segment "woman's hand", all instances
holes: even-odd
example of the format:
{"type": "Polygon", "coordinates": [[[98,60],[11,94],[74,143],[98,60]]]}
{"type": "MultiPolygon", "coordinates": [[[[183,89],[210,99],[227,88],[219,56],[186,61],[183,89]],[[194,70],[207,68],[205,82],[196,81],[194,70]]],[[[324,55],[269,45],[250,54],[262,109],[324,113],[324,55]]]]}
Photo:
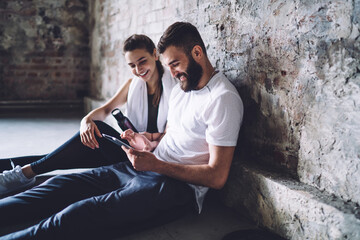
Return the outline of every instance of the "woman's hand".
{"type": "Polygon", "coordinates": [[[138,150],[148,151],[152,151],[154,149],[151,147],[151,143],[143,134],[137,133],[136,133],[130,129],[128,129],[121,134],[121,138],[126,139],[132,147],[133,147],[138,150]]]}
{"type": "Polygon", "coordinates": [[[95,134],[99,137],[103,137],[102,136],[99,130],[94,122],[90,119],[85,119],[85,118],[81,121],[80,130],[80,134],[81,142],[86,146],[92,149],[99,148],[99,144],[96,139],[95,134]]]}

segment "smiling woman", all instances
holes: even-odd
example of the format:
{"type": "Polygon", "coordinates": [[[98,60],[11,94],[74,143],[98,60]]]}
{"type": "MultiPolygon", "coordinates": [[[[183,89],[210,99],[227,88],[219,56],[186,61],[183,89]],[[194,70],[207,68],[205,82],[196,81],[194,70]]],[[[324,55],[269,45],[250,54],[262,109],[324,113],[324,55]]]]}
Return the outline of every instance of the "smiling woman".
{"type": "Polygon", "coordinates": [[[128,38],[124,43],[123,51],[125,54],[125,58],[132,71],[135,76],[141,77],[147,84],[150,80],[154,86],[154,82],[159,82],[159,76],[161,77],[163,73],[163,69],[161,65],[159,69],[155,62],[159,61],[154,43],[150,39],[144,35],[139,35],[135,34],[128,38]]]}
{"type": "Polygon", "coordinates": [[[130,67],[133,74],[141,79],[146,82],[147,88],[149,94],[153,94],[157,91],[159,94],[158,98],[160,97],[162,86],[161,82],[159,79],[162,75],[164,70],[160,64],[160,69],[157,67],[156,62],[159,61],[155,48],[152,53],[150,53],[144,49],[136,49],[131,51],[127,51],[125,54],[125,58],[127,62],[130,67]]]}

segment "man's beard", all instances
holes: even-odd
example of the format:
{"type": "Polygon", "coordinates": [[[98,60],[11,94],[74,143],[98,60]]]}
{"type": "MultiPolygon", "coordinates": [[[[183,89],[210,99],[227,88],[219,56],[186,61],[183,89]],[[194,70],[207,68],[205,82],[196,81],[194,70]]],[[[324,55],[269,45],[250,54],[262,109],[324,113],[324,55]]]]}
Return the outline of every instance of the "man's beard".
{"type": "Polygon", "coordinates": [[[176,75],[176,79],[180,79],[181,76],[185,76],[186,80],[180,82],[181,89],[186,92],[196,89],[198,85],[203,74],[203,71],[201,65],[196,62],[195,61],[191,55],[188,57],[189,61],[189,62],[185,73],[180,73],[176,75]]]}

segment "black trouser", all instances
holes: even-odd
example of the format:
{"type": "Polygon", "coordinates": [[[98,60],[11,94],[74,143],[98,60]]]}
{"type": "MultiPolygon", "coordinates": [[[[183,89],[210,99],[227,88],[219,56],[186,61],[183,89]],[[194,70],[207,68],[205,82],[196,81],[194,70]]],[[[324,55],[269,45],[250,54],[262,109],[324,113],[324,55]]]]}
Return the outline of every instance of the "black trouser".
{"type": "Polygon", "coordinates": [[[33,156],[27,156],[10,158],[0,159],[0,172],[1,174],[4,170],[8,170],[12,169],[12,166],[10,160],[14,163],[15,167],[17,165],[22,166],[33,163],[34,162],[46,156],[47,155],[35,155],[33,156]]]}
{"type": "MultiPolygon", "coordinates": [[[[0,240],[7,239],[104,239],[115,232],[119,234],[127,231],[130,225],[136,227],[138,223],[159,216],[168,218],[164,211],[188,204],[194,200],[193,190],[187,184],[153,172],[139,172],[133,169],[123,150],[116,145],[102,138],[98,139],[100,148],[93,150],[83,145],[80,141],[80,137],[77,133],[73,138],[51,153],[32,164],[33,169],[37,174],[57,169],[66,169],[78,167],[95,167],[103,165],[109,165],[79,174],[74,174],[57,176],[34,188],[25,192],[9,197],[0,200],[0,227],[7,225],[24,222],[37,218],[44,218],[41,222],[27,229],[5,236],[0,240]]],[[[103,122],[95,122],[101,132],[116,136],[117,132],[103,122]]]]}
{"type": "MultiPolygon", "coordinates": [[[[119,147],[113,143],[103,138],[97,138],[100,148],[94,150],[82,144],[80,138],[79,132],[69,140],[50,154],[37,156],[30,156],[11,158],[15,165],[23,166],[27,164],[31,164],[32,169],[36,174],[40,174],[60,169],[87,168],[91,168],[113,164],[127,159],[124,151],[119,147]]],[[[111,135],[120,139],[120,133],[105,123],[100,121],[95,121],[95,122],[101,133],[105,133],[111,135]]],[[[0,166],[1,172],[4,170],[11,169],[11,165],[9,159],[0,159],[0,166]]]]}
{"type": "Polygon", "coordinates": [[[134,230],[146,221],[161,221],[155,217],[162,216],[163,212],[191,203],[194,198],[193,190],[187,184],[153,172],[139,172],[133,169],[130,162],[123,162],[112,165],[98,168],[82,173],[56,176],[36,187],[23,193],[0,200],[0,227],[37,218],[44,218],[39,223],[26,229],[1,237],[0,240],[11,239],[37,239],[107,239],[114,236],[121,236],[131,226],[134,230]]]}

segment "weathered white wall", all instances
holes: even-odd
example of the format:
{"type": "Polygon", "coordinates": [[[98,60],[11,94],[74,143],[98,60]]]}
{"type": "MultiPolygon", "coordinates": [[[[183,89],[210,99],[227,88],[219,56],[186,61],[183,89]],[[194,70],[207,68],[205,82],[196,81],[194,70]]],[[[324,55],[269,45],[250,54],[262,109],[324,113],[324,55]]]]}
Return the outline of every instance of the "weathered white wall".
{"type": "Polygon", "coordinates": [[[299,28],[302,38],[308,42],[305,46],[304,56],[299,63],[302,63],[300,76],[306,76],[307,89],[305,94],[312,97],[311,101],[307,102],[303,125],[301,131],[298,173],[301,181],[317,187],[322,190],[332,193],[346,200],[360,203],[360,88],[360,41],[359,37],[360,17],[360,1],[336,1],[328,4],[317,2],[312,6],[318,10],[312,23],[311,16],[303,8],[302,12],[304,26],[299,28]],[[306,23],[311,23],[308,27],[306,23]]]}

